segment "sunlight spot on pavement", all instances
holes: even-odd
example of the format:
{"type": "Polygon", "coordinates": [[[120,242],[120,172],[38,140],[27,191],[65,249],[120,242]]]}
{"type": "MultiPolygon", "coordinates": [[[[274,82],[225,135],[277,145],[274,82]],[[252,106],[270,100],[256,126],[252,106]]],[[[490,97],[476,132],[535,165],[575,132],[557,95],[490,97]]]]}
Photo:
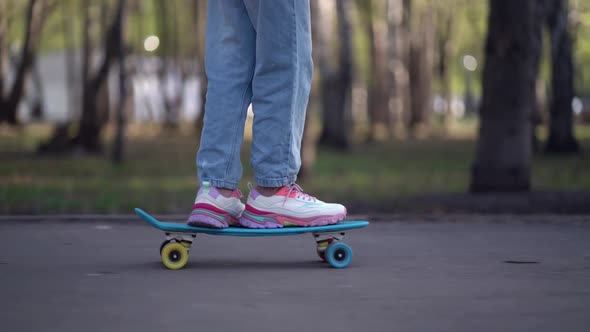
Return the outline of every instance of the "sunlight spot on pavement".
{"type": "Polygon", "coordinates": [[[97,225],[95,228],[98,230],[111,230],[112,228],[112,226],[106,225],[97,225]]]}

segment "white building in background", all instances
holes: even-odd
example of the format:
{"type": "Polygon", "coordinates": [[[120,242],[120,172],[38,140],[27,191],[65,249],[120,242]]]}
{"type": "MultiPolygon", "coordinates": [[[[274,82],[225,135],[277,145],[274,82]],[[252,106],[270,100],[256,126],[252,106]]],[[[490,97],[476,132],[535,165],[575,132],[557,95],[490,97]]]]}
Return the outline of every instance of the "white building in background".
{"type": "MultiPolygon", "coordinates": [[[[160,59],[154,57],[134,58],[128,58],[129,64],[134,63],[134,73],[128,76],[130,93],[133,98],[134,109],[128,113],[129,122],[149,122],[162,123],[165,118],[164,97],[170,102],[176,101],[180,103],[179,114],[181,121],[194,121],[200,113],[201,97],[199,92],[201,83],[196,75],[189,76],[183,81],[180,70],[170,70],[164,75],[164,79],[160,80],[158,73],[160,59]]],[[[37,58],[37,69],[41,83],[41,92],[37,89],[32,79],[28,80],[26,88],[26,96],[19,108],[18,115],[20,122],[27,123],[33,121],[32,114],[32,105],[41,97],[44,113],[40,121],[50,123],[62,123],[78,117],[80,112],[81,98],[80,60],[77,55],[70,64],[66,59],[66,52],[54,52],[41,55],[37,58]],[[74,67],[72,71],[75,76],[73,89],[68,89],[66,65],[74,67]]],[[[118,100],[118,64],[112,67],[108,80],[110,103],[114,108],[118,100]]]]}

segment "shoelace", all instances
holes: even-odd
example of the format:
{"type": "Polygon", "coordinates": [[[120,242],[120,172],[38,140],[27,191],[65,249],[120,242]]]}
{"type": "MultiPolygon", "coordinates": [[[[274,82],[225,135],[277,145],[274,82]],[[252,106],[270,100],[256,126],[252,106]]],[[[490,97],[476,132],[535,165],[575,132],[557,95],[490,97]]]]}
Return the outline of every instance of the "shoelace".
{"type": "Polygon", "coordinates": [[[315,202],[318,200],[314,197],[303,192],[303,189],[298,185],[294,183],[291,185],[290,186],[284,201],[283,203],[283,207],[284,205],[289,197],[290,197],[292,192],[296,192],[296,198],[302,199],[306,201],[315,202]]]}
{"type": "MultiPolygon", "coordinates": [[[[308,201],[312,202],[316,202],[317,198],[314,197],[303,192],[303,189],[298,185],[294,183],[292,184],[291,184],[283,202],[282,206],[284,206],[287,200],[290,196],[292,192],[296,191],[296,198],[299,198],[308,201]]],[[[249,182],[247,187],[251,190],[255,187],[249,182]]],[[[241,191],[240,193],[240,198],[241,196],[241,191]]],[[[236,190],[239,192],[239,189],[236,190]]]]}

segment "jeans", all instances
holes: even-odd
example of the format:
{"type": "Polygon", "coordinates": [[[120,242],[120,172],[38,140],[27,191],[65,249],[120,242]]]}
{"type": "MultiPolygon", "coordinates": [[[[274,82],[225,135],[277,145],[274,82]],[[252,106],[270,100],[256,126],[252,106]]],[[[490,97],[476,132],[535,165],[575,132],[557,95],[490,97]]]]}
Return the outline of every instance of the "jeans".
{"type": "Polygon", "coordinates": [[[313,68],[311,49],[310,5],[309,0],[209,0],[206,27],[205,69],[208,80],[203,130],[197,160],[198,173],[200,182],[210,182],[213,187],[236,189],[243,173],[240,155],[248,106],[252,104],[253,114],[253,137],[250,163],[254,171],[256,185],[267,187],[278,187],[294,183],[301,164],[300,151],[313,68]]]}

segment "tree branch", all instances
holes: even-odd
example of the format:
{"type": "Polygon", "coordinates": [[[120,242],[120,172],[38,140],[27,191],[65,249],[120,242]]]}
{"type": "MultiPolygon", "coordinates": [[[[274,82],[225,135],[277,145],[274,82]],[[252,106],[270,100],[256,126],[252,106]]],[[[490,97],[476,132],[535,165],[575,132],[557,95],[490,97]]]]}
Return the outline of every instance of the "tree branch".
{"type": "Polygon", "coordinates": [[[100,86],[107,76],[114,57],[117,55],[118,51],[121,46],[123,13],[126,1],[127,0],[119,0],[116,11],[115,17],[104,40],[104,54],[103,61],[96,73],[89,83],[92,91],[98,91],[100,86]]]}
{"type": "Polygon", "coordinates": [[[18,64],[14,81],[9,94],[3,105],[4,110],[0,116],[1,119],[13,124],[17,124],[16,113],[17,107],[24,93],[25,82],[28,73],[34,61],[39,44],[42,27],[48,14],[45,7],[45,0],[29,0],[26,12],[26,26],[24,40],[20,55],[20,61],[18,64]]]}
{"type": "Polygon", "coordinates": [[[4,14],[6,11],[6,6],[4,2],[0,2],[0,103],[1,105],[4,95],[4,82],[5,50],[5,41],[7,32],[6,29],[6,19],[4,14]]]}
{"type": "Polygon", "coordinates": [[[34,52],[36,48],[31,45],[32,40],[36,39],[34,35],[36,32],[36,21],[39,13],[37,5],[40,3],[36,0],[30,0],[26,12],[26,22],[27,22],[25,34],[24,43],[21,50],[20,61],[17,68],[15,79],[8,98],[8,104],[12,106],[16,104],[21,97],[24,91],[24,86],[26,75],[33,61],[34,52]]]}

